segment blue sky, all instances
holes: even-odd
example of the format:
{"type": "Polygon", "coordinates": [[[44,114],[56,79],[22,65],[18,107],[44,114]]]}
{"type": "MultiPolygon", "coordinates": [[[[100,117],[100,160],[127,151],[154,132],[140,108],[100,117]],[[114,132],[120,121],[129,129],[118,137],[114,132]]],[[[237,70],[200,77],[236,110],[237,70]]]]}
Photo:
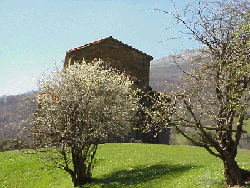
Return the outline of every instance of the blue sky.
{"type": "MultiPolygon", "coordinates": [[[[1,38],[0,47],[0,96],[18,94],[37,89],[35,81],[43,72],[47,73],[51,70],[55,63],[60,64],[64,59],[66,51],[70,49],[111,35],[115,38],[154,57],[154,59],[158,59],[168,55],[179,51],[184,48],[192,48],[188,41],[174,40],[163,41],[166,39],[176,37],[178,33],[177,28],[166,31],[165,29],[172,24],[172,19],[169,15],[148,10],[156,8],[164,10],[174,10],[170,0],[34,0],[0,0],[0,34],[1,38]]],[[[177,6],[181,7],[186,4],[186,0],[175,0],[177,6]]]]}

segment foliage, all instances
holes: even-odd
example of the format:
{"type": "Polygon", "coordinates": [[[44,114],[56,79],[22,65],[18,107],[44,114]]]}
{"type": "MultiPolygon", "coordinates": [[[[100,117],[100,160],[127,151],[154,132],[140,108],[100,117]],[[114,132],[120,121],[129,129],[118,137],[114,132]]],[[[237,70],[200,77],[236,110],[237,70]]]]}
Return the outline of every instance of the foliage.
{"type": "MultiPolygon", "coordinates": [[[[205,187],[226,187],[223,183],[223,168],[219,159],[215,158],[199,147],[177,146],[165,145],[141,144],[100,144],[96,156],[96,161],[97,165],[93,174],[93,182],[87,184],[82,187],[139,187],[160,187],[177,187],[181,188],[192,187],[196,188],[205,187]]],[[[0,170],[1,168],[0,179],[1,187],[23,187],[27,188],[32,187],[59,187],[63,188],[72,186],[71,180],[67,173],[56,168],[53,168],[53,161],[50,160],[50,155],[56,155],[56,150],[49,149],[27,150],[19,150],[4,152],[0,152],[0,170]]],[[[249,150],[240,150],[237,159],[240,166],[250,170],[250,154],[249,150]]]]}
{"type": "Polygon", "coordinates": [[[131,129],[132,121],[137,105],[137,99],[133,93],[131,87],[133,83],[129,79],[125,74],[114,72],[116,71],[106,70],[101,67],[102,61],[97,61],[90,63],[83,62],[80,64],[75,64],[64,70],[56,69],[52,75],[45,76],[40,80],[39,85],[40,89],[37,98],[39,105],[36,113],[34,133],[36,143],[40,146],[52,147],[57,147],[65,163],[57,166],[68,172],[71,176],[75,186],[84,184],[90,181],[94,158],[98,144],[103,142],[109,137],[120,137],[128,133],[131,129]],[[67,147],[70,147],[71,159],[68,158],[68,154],[67,147]],[[68,166],[71,160],[73,164],[73,170],[68,166]]]}
{"type": "Polygon", "coordinates": [[[204,147],[209,153],[219,158],[223,161],[224,167],[225,182],[230,186],[238,185],[242,186],[246,180],[250,177],[250,172],[244,170],[239,168],[235,159],[237,154],[237,149],[243,131],[243,127],[247,109],[250,103],[250,92],[249,88],[250,84],[250,46],[249,48],[250,34],[249,28],[250,20],[250,11],[249,0],[234,1],[225,0],[221,1],[199,1],[196,3],[188,4],[183,11],[183,17],[180,11],[172,12],[156,9],[154,10],[173,15],[177,22],[183,24],[192,36],[194,40],[200,43],[202,47],[196,57],[179,57],[193,65],[191,71],[183,71],[184,75],[183,77],[184,83],[172,93],[172,104],[168,103],[164,100],[156,100],[155,104],[152,109],[147,109],[154,122],[165,126],[173,126],[186,138],[190,140],[197,145],[204,147]],[[183,131],[180,127],[189,127],[194,128],[202,139],[198,140],[193,139],[183,131]],[[158,106],[162,106],[160,110],[156,110],[158,106]]]}
{"type": "Polygon", "coordinates": [[[31,139],[25,138],[26,137],[21,137],[15,136],[17,137],[8,137],[0,138],[0,152],[4,151],[20,149],[25,149],[32,148],[32,143],[31,139]]]}

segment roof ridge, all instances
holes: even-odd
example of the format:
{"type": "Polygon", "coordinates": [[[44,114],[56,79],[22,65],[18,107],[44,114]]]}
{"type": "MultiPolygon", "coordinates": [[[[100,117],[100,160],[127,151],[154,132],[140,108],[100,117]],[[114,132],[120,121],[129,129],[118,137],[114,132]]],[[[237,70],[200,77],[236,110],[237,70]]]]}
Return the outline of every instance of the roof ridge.
{"type": "Polygon", "coordinates": [[[144,54],[152,59],[153,59],[153,57],[137,49],[132,47],[133,46],[129,46],[129,45],[122,42],[123,41],[118,41],[120,40],[113,38],[110,34],[110,36],[103,38],[100,39],[92,42],[90,43],[85,44],[81,46],[77,47],[71,49],[66,52],[67,53],[83,48],[84,48],[93,44],[96,44],[108,39],[112,39],[118,42],[119,43],[120,43],[128,47],[129,48],[139,52],[143,54],[144,54]]]}
{"type": "Polygon", "coordinates": [[[79,49],[83,48],[92,44],[95,44],[100,42],[106,39],[111,38],[113,37],[111,36],[107,36],[109,37],[102,38],[98,40],[90,42],[91,43],[87,43],[81,46],[76,47],[68,50],[66,53],[69,52],[79,49]]]}

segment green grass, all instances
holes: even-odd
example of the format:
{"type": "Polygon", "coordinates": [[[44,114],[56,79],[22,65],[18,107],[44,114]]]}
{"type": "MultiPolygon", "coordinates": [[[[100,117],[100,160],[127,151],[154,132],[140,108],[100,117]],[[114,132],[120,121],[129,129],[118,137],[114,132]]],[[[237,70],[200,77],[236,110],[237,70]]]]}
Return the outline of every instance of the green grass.
{"type": "MultiPolygon", "coordinates": [[[[223,183],[223,168],[220,160],[212,156],[204,149],[199,147],[172,145],[133,144],[132,144],[105,144],[98,147],[96,158],[96,165],[93,171],[93,182],[82,187],[100,188],[129,187],[181,187],[226,187],[223,183]]],[[[71,177],[62,170],[53,168],[48,156],[51,152],[39,152],[36,154],[32,154],[33,150],[16,151],[0,152],[0,183],[1,187],[66,187],[72,187],[71,177]]],[[[250,150],[240,150],[237,159],[240,167],[250,170],[250,150]]]]}
{"type": "Polygon", "coordinates": [[[244,123],[245,123],[245,127],[244,125],[243,130],[246,130],[249,136],[250,134],[250,117],[247,121],[246,119],[244,123]]]}

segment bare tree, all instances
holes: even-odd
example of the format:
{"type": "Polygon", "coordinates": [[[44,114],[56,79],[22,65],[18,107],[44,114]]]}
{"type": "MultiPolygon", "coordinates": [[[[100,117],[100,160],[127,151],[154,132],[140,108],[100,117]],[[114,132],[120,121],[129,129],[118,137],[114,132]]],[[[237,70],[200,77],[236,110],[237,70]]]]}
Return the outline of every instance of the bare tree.
{"type": "Polygon", "coordinates": [[[237,149],[243,131],[244,121],[246,117],[246,111],[249,107],[250,99],[250,5],[249,0],[231,1],[226,0],[205,2],[200,0],[195,3],[187,5],[187,7],[181,11],[171,12],[155,9],[157,11],[172,15],[174,19],[185,26],[188,31],[187,35],[200,43],[202,48],[197,51],[197,55],[191,57],[181,57],[173,56],[176,58],[181,58],[193,65],[191,71],[183,71],[184,75],[184,84],[172,93],[172,104],[158,98],[151,109],[146,109],[154,123],[159,125],[174,126],[185,137],[197,145],[203,147],[211,154],[221,159],[224,166],[224,171],[225,183],[229,186],[237,185],[242,186],[250,177],[249,171],[244,170],[239,167],[235,159],[237,154],[237,149]],[[202,139],[198,141],[188,136],[181,127],[192,127],[202,139]]]}
{"type": "Polygon", "coordinates": [[[137,107],[137,100],[131,88],[132,83],[126,75],[122,73],[117,73],[111,70],[104,70],[100,65],[100,61],[89,63],[82,62],[81,65],[75,64],[64,70],[55,70],[52,75],[45,76],[40,80],[39,85],[40,89],[37,98],[39,104],[38,109],[35,114],[35,122],[34,135],[38,146],[55,147],[57,148],[64,162],[63,164],[58,163],[58,166],[68,172],[71,176],[75,186],[83,185],[91,180],[91,171],[93,167],[93,161],[99,143],[103,143],[109,136],[117,136],[121,137],[131,131],[131,122],[137,107]],[[69,161],[72,161],[73,169],[70,168],[69,161]]]}

